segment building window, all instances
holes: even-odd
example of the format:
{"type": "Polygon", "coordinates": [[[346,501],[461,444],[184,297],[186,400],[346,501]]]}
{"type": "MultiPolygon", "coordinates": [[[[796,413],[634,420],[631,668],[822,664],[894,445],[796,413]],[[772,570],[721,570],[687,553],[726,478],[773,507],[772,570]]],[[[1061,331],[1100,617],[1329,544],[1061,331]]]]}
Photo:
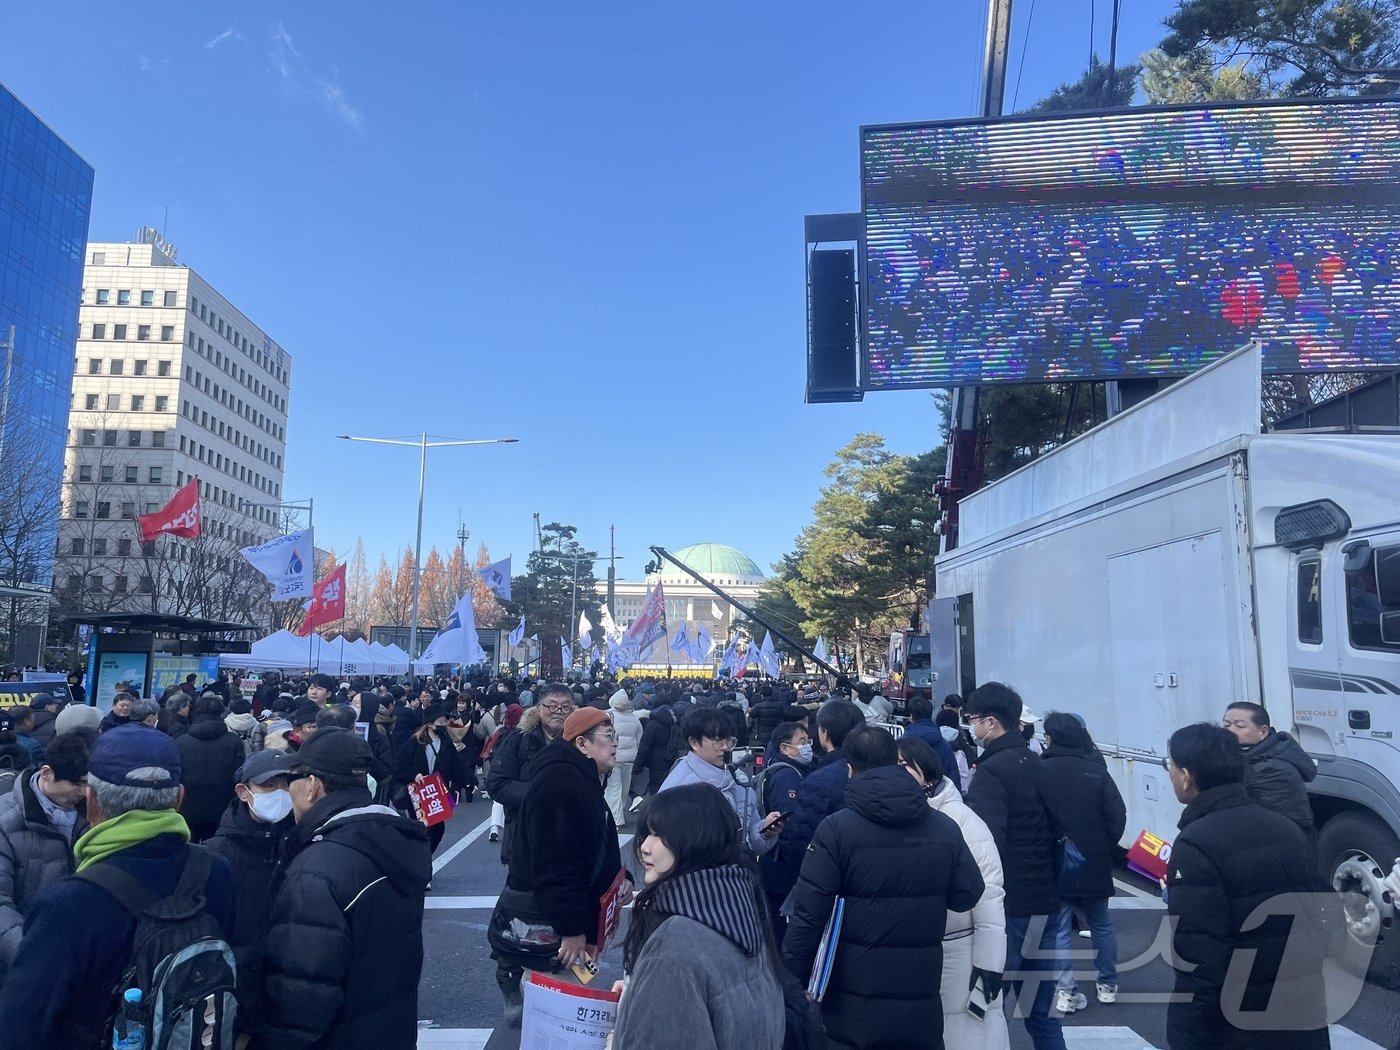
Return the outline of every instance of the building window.
{"type": "Polygon", "coordinates": [[[133,362],[133,374],[139,376],[143,376],[147,374],[148,364],[147,360],[138,360],[133,362]]]}
{"type": "Polygon", "coordinates": [[[95,517],[104,520],[110,518],[111,508],[110,502],[104,501],[98,501],[96,504],[96,510],[95,517]]]}
{"type": "Polygon", "coordinates": [[[101,359],[90,359],[89,362],[88,374],[93,375],[101,374],[101,359]]]}
{"type": "Polygon", "coordinates": [[[152,540],[142,542],[141,550],[142,556],[147,557],[155,556],[155,541],[152,540]]]}
{"type": "Polygon", "coordinates": [[[153,514],[160,510],[160,504],[156,502],[146,502],[145,507],[144,514],[153,514]]]}
{"type": "Polygon", "coordinates": [[[90,593],[100,593],[103,589],[103,576],[94,574],[87,577],[86,590],[90,593]]]}
{"type": "MultiPolygon", "coordinates": [[[[109,374],[115,376],[119,376],[123,374],[124,370],[124,362],[119,359],[112,359],[109,364],[109,374]]],[[[120,330],[124,330],[125,326],[116,326],[120,330]]],[[[124,335],[118,337],[123,339],[124,335]]]]}
{"type": "Polygon", "coordinates": [[[141,594],[148,594],[152,593],[153,587],[153,583],[152,578],[148,575],[144,575],[139,579],[137,591],[141,594]]]}
{"type": "Polygon", "coordinates": [[[87,501],[77,501],[75,505],[75,511],[74,516],[79,519],[86,519],[90,517],[90,503],[87,501]]]}
{"type": "Polygon", "coordinates": [[[117,305],[130,305],[130,290],[119,289],[117,293],[117,305]]]}
{"type": "Polygon", "coordinates": [[[142,290],[140,293],[140,305],[145,306],[154,306],[154,290],[142,290]]]}
{"type": "Polygon", "coordinates": [[[161,377],[168,377],[171,373],[171,361],[158,361],[157,375],[161,377]]]}
{"type": "Polygon", "coordinates": [[[100,468],[100,480],[104,483],[111,483],[114,479],[114,466],[110,465],[102,465],[100,468]]]}
{"type": "Polygon", "coordinates": [[[151,484],[158,484],[162,483],[163,473],[163,468],[158,466],[153,466],[149,468],[149,474],[148,479],[151,484]]]}
{"type": "Polygon", "coordinates": [[[124,481],[128,484],[135,484],[139,482],[138,471],[138,467],[134,465],[128,465],[124,467],[124,481]]]}
{"type": "Polygon", "coordinates": [[[140,412],[144,410],[144,396],[140,395],[133,395],[131,399],[131,411],[136,412],[140,412]]]}
{"type": "MultiPolygon", "coordinates": [[[[166,432],[162,431],[156,431],[152,433],[152,447],[159,448],[165,447],[166,432]]],[[[163,399],[157,399],[158,401],[163,399]]]]}
{"type": "Polygon", "coordinates": [[[91,338],[95,340],[106,339],[106,324],[93,324],[91,338]]]}
{"type": "Polygon", "coordinates": [[[133,520],[136,515],[136,504],[133,502],[123,502],[121,506],[121,517],[125,520],[133,520]]]}
{"type": "Polygon", "coordinates": [[[90,465],[79,465],[78,472],[78,478],[80,482],[92,482],[92,469],[90,465]]]}
{"type": "Polygon", "coordinates": [[[114,331],[113,338],[117,340],[126,340],[128,326],[124,324],[116,324],[114,327],[114,331]]]}
{"type": "Polygon", "coordinates": [[[166,307],[173,307],[177,306],[177,292],[173,290],[166,290],[163,295],[163,305],[166,307]]]}
{"type": "Polygon", "coordinates": [[[98,409],[99,395],[95,394],[87,394],[84,401],[86,411],[94,411],[98,409]]]}
{"type": "Polygon", "coordinates": [[[85,555],[85,542],[83,538],[75,537],[70,540],[70,554],[77,556],[85,555]]]}
{"type": "Polygon", "coordinates": [[[91,261],[92,265],[105,265],[105,252],[98,252],[94,251],[92,254],[91,261]]]}
{"type": "Polygon", "coordinates": [[[118,539],[118,555],[122,557],[127,557],[131,555],[132,549],[132,543],[130,539],[118,539]]]}
{"type": "Polygon", "coordinates": [[[81,433],[81,444],[84,446],[95,446],[97,442],[97,434],[96,430],[85,429],[81,433]]]}
{"type": "Polygon", "coordinates": [[[114,430],[104,430],[102,443],[104,447],[117,447],[118,432],[114,430]]]}
{"type": "Polygon", "coordinates": [[[168,410],[168,396],[160,395],[155,397],[155,412],[164,412],[168,410]]]}
{"type": "Polygon", "coordinates": [[[138,325],[138,340],[143,341],[149,341],[151,326],[147,324],[138,325]]]}
{"type": "Polygon", "coordinates": [[[96,289],[96,305],[108,305],[110,302],[110,289],[96,289]]]}
{"type": "Polygon", "coordinates": [[[93,552],[94,556],[102,557],[107,555],[107,540],[104,538],[96,538],[93,542],[93,552]]]}
{"type": "Polygon", "coordinates": [[[127,593],[128,585],[128,577],[123,575],[118,575],[114,577],[114,593],[121,594],[127,593]]]}
{"type": "Polygon", "coordinates": [[[161,341],[173,341],[174,337],[174,327],[167,325],[161,327],[161,341]]]}
{"type": "Polygon", "coordinates": [[[106,407],[107,411],[118,411],[120,408],[120,394],[108,394],[106,397],[106,407]]]}
{"type": "Polygon", "coordinates": [[[129,432],[128,437],[128,447],[141,447],[142,441],[142,431],[137,430],[129,432]]]}

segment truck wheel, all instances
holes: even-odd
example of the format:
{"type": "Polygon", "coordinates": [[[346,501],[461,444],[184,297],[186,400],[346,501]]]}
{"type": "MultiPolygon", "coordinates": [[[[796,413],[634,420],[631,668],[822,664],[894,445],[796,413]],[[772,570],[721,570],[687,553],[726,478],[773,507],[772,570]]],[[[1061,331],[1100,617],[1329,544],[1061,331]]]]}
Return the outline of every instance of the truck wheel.
{"type": "Polygon", "coordinates": [[[1393,973],[1400,960],[1400,923],[1395,901],[1381,883],[1400,855],[1400,842],[1388,828],[1370,816],[1348,812],[1336,815],[1324,825],[1318,837],[1318,852],[1322,878],[1341,894],[1348,935],[1360,945],[1374,949],[1368,969],[1375,974],[1393,973]]]}

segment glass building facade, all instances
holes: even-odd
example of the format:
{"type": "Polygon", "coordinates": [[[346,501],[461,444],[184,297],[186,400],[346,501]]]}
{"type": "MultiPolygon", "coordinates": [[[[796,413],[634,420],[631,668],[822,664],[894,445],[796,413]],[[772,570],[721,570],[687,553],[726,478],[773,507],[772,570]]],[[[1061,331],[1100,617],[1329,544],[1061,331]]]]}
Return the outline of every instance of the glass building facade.
{"type": "Polygon", "coordinates": [[[95,170],[0,83],[0,356],[0,512],[0,582],[7,584],[51,584],[80,302],[95,170]]]}

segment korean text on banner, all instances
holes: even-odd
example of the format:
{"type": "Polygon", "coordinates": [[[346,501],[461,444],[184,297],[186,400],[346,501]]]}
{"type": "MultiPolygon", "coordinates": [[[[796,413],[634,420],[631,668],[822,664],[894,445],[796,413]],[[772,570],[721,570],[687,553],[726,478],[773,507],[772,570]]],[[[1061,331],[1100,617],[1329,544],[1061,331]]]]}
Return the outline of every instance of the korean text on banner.
{"type": "Polygon", "coordinates": [[[601,957],[617,930],[622,912],[622,898],[628,878],[627,868],[622,867],[608,889],[600,900],[599,922],[598,926],[599,932],[595,958],[601,957]]]}
{"type": "Polygon", "coordinates": [[[1171,844],[1149,832],[1144,830],[1129,849],[1127,853],[1127,865],[1156,881],[1165,878],[1171,853],[1171,844]]]}
{"type": "Polygon", "coordinates": [[[428,827],[450,820],[454,807],[453,798],[440,773],[434,772],[419,782],[409,782],[407,786],[408,792],[419,820],[428,827]]]}
{"type": "Polygon", "coordinates": [[[619,995],[610,991],[581,987],[531,971],[523,984],[524,1010],[519,1045],[542,1050],[603,1050],[616,1024],[619,995]]]}
{"type": "Polygon", "coordinates": [[[200,510],[198,480],[192,477],[189,482],[178,490],[165,507],[158,511],[138,516],[138,528],[141,541],[148,542],[165,533],[184,538],[192,539],[200,537],[202,523],[200,510]]]}

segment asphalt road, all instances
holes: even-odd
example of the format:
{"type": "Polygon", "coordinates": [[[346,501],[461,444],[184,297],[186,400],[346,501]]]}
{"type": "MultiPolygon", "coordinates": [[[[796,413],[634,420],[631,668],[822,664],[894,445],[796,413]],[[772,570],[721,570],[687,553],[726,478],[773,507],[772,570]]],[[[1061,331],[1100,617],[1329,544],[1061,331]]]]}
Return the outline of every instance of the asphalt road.
{"type": "MultiPolygon", "coordinates": [[[[424,922],[425,968],[420,990],[420,1047],[438,1050],[512,1050],[520,1046],[519,1031],[500,1029],[501,1003],[485,938],[486,924],[505,875],[497,846],[487,841],[488,802],[460,807],[435,858],[435,873],[424,922]]],[[[1094,1002],[1092,958],[1088,939],[1075,938],[1084,958],[1075,962],[1091,1005],[1065,1019],[1067,1044],[1087,1050],[1141,1050],[1146,1047],[1165,1048],[1166,998],[1174,976],[1163,947],[1168,941],[1165,913],[1154,886],[1129,872],[1118,872],[1118,895],[1112,904],[1118,939],[1119,1002],[1105,1007],[1094,1002]]],[[[1332,1050],[1391,1050],[1400,1046],[1400,993],[1375,984],[1353,985],[1339,968],[1329,973],[1329,1003],[1351,1003],[1332,1030],[1332,1050]]],[[[604,955],[595,984],[607,989],[621,974],[620,946],[614,946],[604,955]]],[[[1012,1050],[1031,1050],[1031,1044],[1019,1020],[1011,1020],[1012,1050]]],[[[686,1045],[678,1036],[677,1050],[686,1045]]]]}

